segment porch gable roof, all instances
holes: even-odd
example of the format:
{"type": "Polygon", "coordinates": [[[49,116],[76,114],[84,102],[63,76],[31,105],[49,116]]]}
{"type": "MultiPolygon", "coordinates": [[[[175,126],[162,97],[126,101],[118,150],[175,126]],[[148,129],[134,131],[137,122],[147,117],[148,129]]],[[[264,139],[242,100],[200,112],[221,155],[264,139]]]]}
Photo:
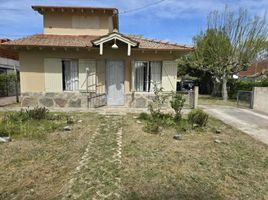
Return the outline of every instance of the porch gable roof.
{"type": "Polygon", "coordinates": [[[91,41],[95,46],[99,46],[100,55],[104,54],[103,53],[103,44],[110,41],[114,40],[114,46],[115,44],[117,49],[118,48],[116,44],[116,40],[118,40],[122,42],[127,44],[128,47],[127,54],[129,57],[131,54],[131,49],[132,47],[136,47],[140,44],[139,43],[127,37],[122,34],[118,33],[115,29],[115,31],[104,36],[99,37],[99,38],[92,41],[91,41]]]}
{"type": "Polygon", "coordinates": [[[110,41],[116,39],[127,44],[129,44],[134,47],[137,46],[138,46],[139,43],[136,41],[128,37],[127,37],[124,35],[117,32],[114,32],[110,33],[106,35],[100,37],[96,39],[91,41],[93,44],[97,46],[101,44],[101,43],[105,43],[110,41]]]}

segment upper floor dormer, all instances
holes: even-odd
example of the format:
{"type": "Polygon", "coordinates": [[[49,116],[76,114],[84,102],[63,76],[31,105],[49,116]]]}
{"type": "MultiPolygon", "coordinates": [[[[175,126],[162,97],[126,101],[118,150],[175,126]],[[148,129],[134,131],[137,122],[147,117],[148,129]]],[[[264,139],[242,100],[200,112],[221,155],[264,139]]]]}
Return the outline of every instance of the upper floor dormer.
{"type": "Polygon", "coordinates": [[[84,7],[70,7],[48,6],[32,6],[33,9],[43,15],[43,30],[44,34],[63,35],[99,35],[97,36],[105,35],[112,32],[116,29],[118,30],[119,26],[118,19],[118,10],[115,8],[106,8],[84,7]]]}

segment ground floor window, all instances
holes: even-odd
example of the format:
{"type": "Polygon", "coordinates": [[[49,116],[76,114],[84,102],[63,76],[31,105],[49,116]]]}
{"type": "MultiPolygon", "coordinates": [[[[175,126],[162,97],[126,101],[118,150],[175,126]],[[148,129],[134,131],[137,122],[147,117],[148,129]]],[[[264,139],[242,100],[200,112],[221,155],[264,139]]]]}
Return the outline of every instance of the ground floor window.
{"type": "Polygon", "coordinates": [[[75,91],[79,90],[79,86],[78,69],[78,61],[76,60],[62,60],[62,65],[63,79],[62,77],[63,83],[63,90],[66,91],[75,91]]]}
{"type": "Polygon", "coordinates": [[[153,91],[154,87],[154,85],[157,85],[157,87],[161,87],[161,76],[162,66],[162,62],[158,61],[136,61],[135,64],[135,87],[136,91],[141,92],[149,92],[153,91]]]}

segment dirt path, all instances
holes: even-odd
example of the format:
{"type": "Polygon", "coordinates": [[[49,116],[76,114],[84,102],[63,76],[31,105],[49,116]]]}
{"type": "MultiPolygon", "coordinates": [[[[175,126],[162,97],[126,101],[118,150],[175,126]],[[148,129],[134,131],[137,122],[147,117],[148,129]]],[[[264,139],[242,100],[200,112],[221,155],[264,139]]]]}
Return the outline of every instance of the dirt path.
{"type": "Polygon", "coordinates": [[[263,114],[257,113],[251,110],[237,108],[233,107],[221,106],[202,106],[207,113],[218,119],[219,119],[225,123],[230,125],[246,133],[256,139],[266,144],[268,144],[268,116],[263,114]]]}
{"type": "Polygon", "coordinates": [[[119,174],[121,165],[121,156],[122,134],[122,117],[118,116],[106,116],[101,119],[100,125],[92,136],[85,151],[72,176],[72,178],[69,182],[67,186],[65,199],[120,199],[120,178],[119,174]]]}

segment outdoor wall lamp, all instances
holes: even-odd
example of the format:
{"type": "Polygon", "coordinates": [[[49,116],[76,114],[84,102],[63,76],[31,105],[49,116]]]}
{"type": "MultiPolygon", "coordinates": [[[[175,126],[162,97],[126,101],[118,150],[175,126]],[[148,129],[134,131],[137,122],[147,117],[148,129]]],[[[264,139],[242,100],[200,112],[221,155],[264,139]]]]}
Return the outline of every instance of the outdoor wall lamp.
{"type": "Polygon", "coordinates": [[[118,49],[118,47],[116,43],[116,37],[114,40],[114,43],[111,48],[114,49],[118,49]]]}

